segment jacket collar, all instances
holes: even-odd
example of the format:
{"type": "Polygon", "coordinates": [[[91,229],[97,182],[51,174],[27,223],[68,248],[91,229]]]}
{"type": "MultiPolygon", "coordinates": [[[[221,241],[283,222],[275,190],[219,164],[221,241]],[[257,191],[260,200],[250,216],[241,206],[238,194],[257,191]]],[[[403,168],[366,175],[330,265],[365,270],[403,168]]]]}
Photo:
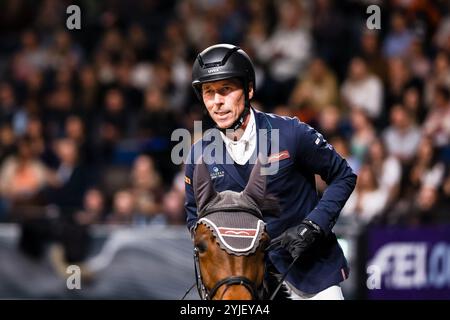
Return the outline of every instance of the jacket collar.
{"type": "MultiPolygon", "coordinates": [[[[257,145],[255,157],[259,152],[264,152],[266,156],[270,156],[271,144],[271,133],[272,127],[270,122],[266,113],[256,110],[252,107],[255,117],[256,130],[257,138],[257,145]],[[260,143],[260,139],[265,139],[268,143],[260,143]]],[[[241,176],[236,169],[235,165],[231,164],[226,164],[233,162],[227,151],[224,143],[222,139],[216,139],[212,142],[210,138],[205,144],[205,148],[212,150],[211,155],[215,160],[215,151],[222,148],[223,152],[222,162],[219,164],[214,162],[214,166],[215,166],[222,170],[231,177],[244,189],[247,183],[241,176]],[[220,142],[221,146],[218,145],[220,142]]],[[[254,165],[249,165],[247,169],[251,171],[254,165]]],[[[255,158],[252,160],[256,160],[256,156],[255,158]]]]}

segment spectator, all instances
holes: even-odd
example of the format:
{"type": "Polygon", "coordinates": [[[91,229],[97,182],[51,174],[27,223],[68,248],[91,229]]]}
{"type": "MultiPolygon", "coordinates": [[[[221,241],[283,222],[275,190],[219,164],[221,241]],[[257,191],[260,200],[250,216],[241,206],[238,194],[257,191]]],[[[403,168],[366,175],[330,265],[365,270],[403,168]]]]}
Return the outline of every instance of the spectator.
{"type": "Polygon", "coordinates": [[[403,96],[402,103],[409,114],[411,114],[413,123],[417,125],[422,124],[424,120],[426,115],[426,111],[425,107],[423,103],[422,95],[419,89],[415,86],[409,86],[404,92],[403,96]]]}
{"type": "Polygon", "coordinates": [[[410,174],[409,181],[409,185],[416,190],[425,185],[435,188],[439,188],[441,186],[443,179],[445,167],[443,163],[438,160],[438,156],[433,142],[430,138],[424,137],[420,142],[416,157],[414,160],[410,174]]]}
{"type": "Polygon", "coordinates": [[[99,110],[100,101],[99,96],[100,90],[100,86],[98,82],[97,76],[94,69],[91,65],[84,65],[79,72],[78,77],[79,96],[78,99],[81,110],[88,119],[87,120],[99,110]]]}
{"type": "Polygon", "coordinates": [[[439,27],[435,34],[433,41],[439,49],[445,51],[450,52],[450,15],[447,11],[447,15],[443,18],[439,27]]]}
{"type": "Polygon", "coordinates": [[[382,119],[381,124],[383,127],[389,121],[390,111],[390,107],[391,107],[399,103],[401,103],[405,89],[413,84],[413,81],[411,76],[411,72],[408,66],[404,60],[400,58],[392,58],[388,60],[388,79],[386,84],[384,102],[385,107],[383,111],[382,119]]]}
{"type": "Polygon", "coordinates": [[[268,96],[271,105],[284,104],[295,84],[296,79],[303,76],[311,56],[312,45],[310,31],[299,23],[305,20],[301,19],[304,13],[299,1],[291,0],[283,0],[278,7],[278,23],[275,31],[256,51],[260,60],[268,66],[270,81],[265,83],[268,85],[267,90],[274,92],[268,96]]]}
{"type": "Polygon", "coordinates": [[[395,157],[388,154],[385,144],[379,139],[375,139],[369,148],[368,155],[368,164],[371,166],[375,173],[380,189],[384,190],[388,193],[387,205],[392,204],[399,197],[402,174],[402,167],[400,161],[395,157]]]}
{"type": "Polygon", "coordinates": [[[14,117],[14,113],[18,111],[19,107],[16,102],[15,94],[14,93],[13,88],[10,83],[5,82],[0,84],[0,124],[8,123],[12,123],[14,117]]]}
{"type": "Polygon", "coordinates": [[[301,77],[298,81],[291,95],[289,103],[292,107],[296,108],[305,109],[303,108],[311,109],[316,116],[326,105],[336,105],[338,97],[337,84],[337,79],[322,59],[316,58],[311,63],[304,77],[301,77]]]}
{"type": "Polygon", "coordinates": [[[47,53],[48,57],[48,67],[49,67],[55,70],[60,70],[69,69],[73,70],[77,69],[81,62],[81,52],[79,48],[75,48],[72,42],[70,34],[68,31],[61,29],[62,30],[55,31],[53,37],[53,42],[47,53]]]}
{"type": "Polygon", "coordinates": [[[439,51],[434,60],[432,71],[426,82],[425,89],[425,102],[428,107],[434,104],[434,98],[436,91],[438,87],[450,88],[450,68],[449,53],[444,51],[439,51]]]}
{"type": "Polygon", "coordinates": [[[31,147],[35,155],[44,161],[46,154],[47,149],[46,147],[46,143],[44,135],[44,130],[42,122],[37,116],[30,115],[27,120],[26,127],[26,134],[30,139],[31,147]]]}
{"type": "Polygon", "coordinates": [[[143,222],[145,225],[145,220],[143,221],[137,218],[142,218],[137,214],[136,207],[135,199],[131,191],[127,189],[123,189],[118,191],[114,194],[113,201],[113,207],[112,212],[108,215],[106,220],[108,224],[121,225],[133,225],[138,224],[143,222]]]}
{"type": "Polygon", "coordinates": [[[434,144],[438,147],[442,147],[446,145],[450,144],[450,92],[448,88],[444,87],[437,87],[435,93],[434,98],[434,103],[424,123],[424,134],[432,138],[434,144]]]}
{"type": "Polygon", "coordinates": [[[428,185],[423,185],[412,197],[405,201],[400,202],[392,211],[391,223],[411,225],[416,226],[420,226],[432,224],[445,223],[449,221],[448,211],[449,206],[444,203],[440,197],[438,191],[435,187],[428,185]]]}
{"type": "Polygon", "coordinates": [[[350,150],[352,155],[361,163],[362,163],[365,157],[370,144],[374,141],[376,134],[374,127],[366,113],[361,109],[355,109],[351,114],[351,124],[353,131],[352,136],[350,140],[350,150]]]}
{"type": "Polygon", "coordinates": [[[388,195],[388,190],[383,189],[379,184],[373,168],[368,164],[363,164],[359,171],[357,183],[355,189],[342,210],[342,215],[347,216],[354,217],[356,220],[367,224],[374,220],[376,216],[381,214],[387,205],[388,195]]]}
{"type": "Polygon", "coordinates": [[[1,168],[0,173],[0,193],[11,207],[12,215],[12,219],[19,219],[30,214],[35,214],[35,211],[25,211],[31,207],[36,206],[42,203],[41,192],[47,183],[47,170],[43,163],[33,154],[30,137],[23,137],[17,141],[18,149],[17,154],[6,159],[1,168]]]}
{"type": "Polygon", "coordinates": [[[10,125],[6,124],[5,124],[0,127],[0,163],[1,165],[4,161],[6,159],[10,156],[14,154],[15,150],[15,136],[13,130],[10,125]]]}
{"type": "Polygon", "coordinates": [[[383,46],[383,53],[387,58],[398,57],[404,57],[407,53],[411,45],[414,40],[414,36],[412,32],[408,29],[407,23],[405,15],[402,12],[398,11],[393,13],[390,21],[391,25],[391,29],[387,35],[384,41],[383,46]]]}
{"type": "Polygon", "coordinates": [[[37,72],[46,68],[48,63],[46,51],[43,49],[39,40],[40,40],[36,32],[32,30],[27,30],[22,33],[21,38],[21,47],[20,51],[15,54],[13,58],[12,65],[12,71],[14,80],[21,82],[25,81],[31,76],[37,72]]]}
{"type": "Polygon", "coordinates": [[[99,132],[97,132],[98,136],[97,142],[98,146],[96,151],[96,155],[100,160],[101,163],[110,163],[113,161],[114,151],[117,144],[121,139],[125,138],[128,127],[128,116],[122,91],[116,88],[112,88],[107,91],[105,97],[105,106],[98,118],[97,123],[99,132]]]}
{"type": "Polygon", "coordinates": [[[383,131],[383,140],[386,145],[388,153],[396,157],[404,163],[410,163],[415,154],[421,138],[421,131],[413,121],[411,113],[402,105],[398,104],[391,108],[391,117],[390,126],[383,131]]]}
{"type": "Polygon", "coordinates": [[[423,51],[423,43],[419,39],[415,38],[412,42],[410,46],[409,51],[406,58],[409,64],[413,76],[420,79],[424,80],[428,77],[431,67],[430,61],[425,55],[423,51]]]}
{"type": "Polygon", "coordinates": [[[347,140],[349,135],[348,121],[342,116],[338,107],[334,105],[326,105],[321,111],[318,116],[318,127],[325,138],[329,140],[335,136],[340,136],[345,137],[347,140]]]}
{"type": "Polygon", "coordinates": [[[361,47],[361,51],[360,55],[367,63],[368,68],[370,72],[374,74],[385,83],[387,79],[387,66],[386,59],[382,55],[380,50],[379,41],[379,33],[373,30],[364,30],[362,33],[360,43],[361,47]]]}
{"type": "Polygon", "coordinates": [[[50,186],[47,192],[48,200],[51,203],[56,205],[61,208],[64,214],[70,216],[75,213],[73,212],[82,207],[82,198],[85,191],[89,184],[88,172],[83,163],[79,159],[79,150],[75,141],[67,138],[63,138],[56,141],[54,146],[55,152],[59,161],[59,164],[50,180],[50,186]]]}
{"type": "Polygon", "coordinates": [[[135,199],[136,205],[136,210],[144,216],[145,216],[147,221],[152,222],[156,222],[162,218],[160,216],[161,212],[162,184],[162,180],[159,174],[156,170],[152,158],[146,155],[140,155],[135,159],[132,169],[130,179],[132,187],[131,190],[135,199]]]}
{"type": "Polygon", "coordinates": [[[381,113],[383,94],[383,88],[380,79],[375,75],[370,73],[366,63],[362,58],[356,57],[351,60],[347,79],[345,80],[341,89],[342,98],[345,106],[346,106],[352,110],[357,109],[362,109],[369,115],[371,119],[375,119],[379,117],[381,113]]]}
{"type": "Polygon", "coordinates": [[[82,210],[78,211],[75,218],[77,222],[81,225],[90,225],[102,223],[104,218],[105,210],[105,205],[104,196],[99,188],[89,188],[84,195],[83,204],[82,210]]]}
{"type": "Polygon", "coordinates": [[[351,154],[350,151],[349,144],[347,139],[341,136],[334,136],[329,139],[330,144],[333,146],[337,153],[347,161],[352,169],[354,173],[358,174],[361,164],[360,160],[351,154]]]}

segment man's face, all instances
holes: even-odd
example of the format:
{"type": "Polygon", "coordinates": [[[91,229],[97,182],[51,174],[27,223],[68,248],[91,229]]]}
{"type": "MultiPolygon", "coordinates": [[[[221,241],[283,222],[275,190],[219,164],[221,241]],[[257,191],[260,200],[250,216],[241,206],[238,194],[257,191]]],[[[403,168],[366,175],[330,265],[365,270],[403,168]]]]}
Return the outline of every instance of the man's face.
{"type": "MultiPolygon", "coordinates": [[[[204,83],[202,86],[202,95],[204,103],[211,117],[219,128],[223,128],[224,129],[230,127],[238,118],[244,109],[245,101],[245,96],[242,83],[238,80],[233,78],[231,79],[220,80],[204,83]]],[[[249,98],[251,99],[253,95],[253,91],[252,88],[249,92],[249,98]]]]}

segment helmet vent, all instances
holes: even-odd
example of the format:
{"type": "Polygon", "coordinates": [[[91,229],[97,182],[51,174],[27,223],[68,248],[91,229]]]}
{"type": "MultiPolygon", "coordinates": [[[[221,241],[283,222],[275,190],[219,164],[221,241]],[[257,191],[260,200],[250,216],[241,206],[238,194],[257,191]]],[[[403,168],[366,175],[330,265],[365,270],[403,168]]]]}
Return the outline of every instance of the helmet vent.
{"type": "Polygon", "coordinates": [[[217,61],[208,63],[204,63],[203,59],[202,58],[200,54],[198,57],[199,63],[202,68],[220,67],[221,66],[225,65],[225,64],[229,58],[232,54],[240,49],[239,47],[235,47],[229,50],[221,61],[217,61]]]}

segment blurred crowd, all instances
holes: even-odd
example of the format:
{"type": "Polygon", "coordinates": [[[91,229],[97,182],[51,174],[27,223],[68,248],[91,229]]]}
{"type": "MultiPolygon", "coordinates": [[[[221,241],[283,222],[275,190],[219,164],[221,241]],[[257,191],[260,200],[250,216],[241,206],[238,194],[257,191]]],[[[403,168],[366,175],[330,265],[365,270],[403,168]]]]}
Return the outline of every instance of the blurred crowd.
{"type": "MultiPolygon", "coordinates": [[[[183,167],[174,165],[170,158],[172,146],[171,135],[175,128],[193,129],[193,120],[207,119],[191,88],[191,66],[197,53],[215,43],[231,43],[241,46],[253,59],[256,69],[256,94],[252,105],[259,110],[297,117],[317,128],[349,163],[359,177],[356,188],[342,212],[343,219],[355,219],[363,223],[402,224],[422,224],[450,222],[450,13],[448,0],[374,1],[381,7],[381,30],[370,30],[366,27],[368,1],[226,0],[31,1],[13,0],[0,3],[0,222],[15,222],[44,217],[61,217],[78,225],[107,224],[185,224],[183,167]],[[81,30],[67,30],[66,25],[66,7],[77,3],[81,9],[81,30]]],[[[321,192],[326,186],[318,177],[317,183],[321,192]]]]}

